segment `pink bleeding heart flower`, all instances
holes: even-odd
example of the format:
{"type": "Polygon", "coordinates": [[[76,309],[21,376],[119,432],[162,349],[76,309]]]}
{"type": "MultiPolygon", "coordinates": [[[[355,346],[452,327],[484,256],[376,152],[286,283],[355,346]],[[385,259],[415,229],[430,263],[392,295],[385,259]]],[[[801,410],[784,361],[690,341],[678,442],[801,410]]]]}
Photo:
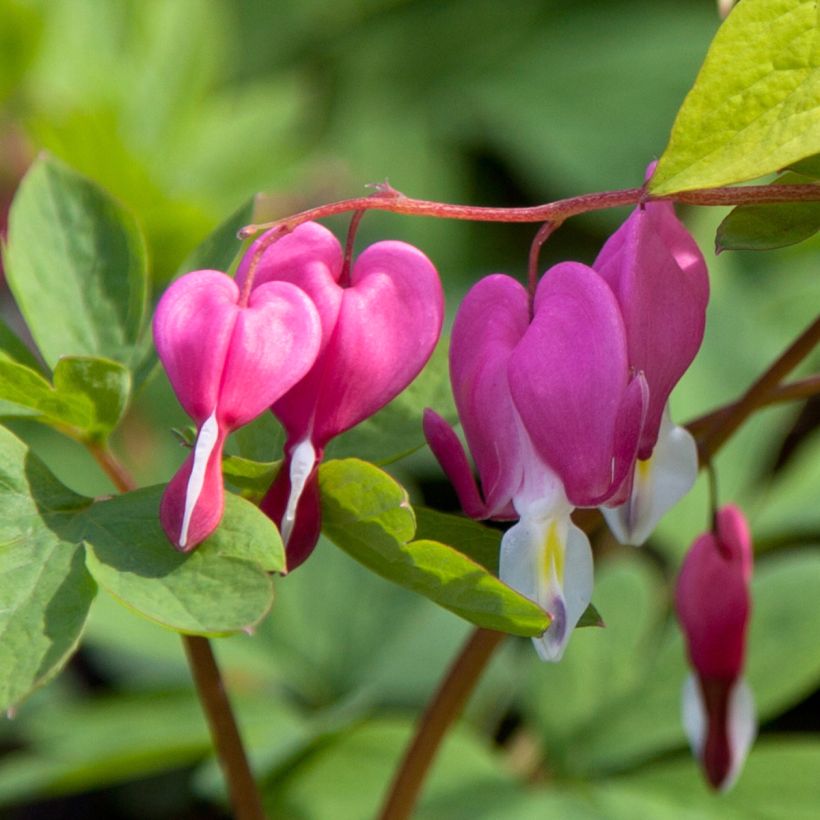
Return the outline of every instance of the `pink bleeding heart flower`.
{"type": "Polygon", "coordinates": [[[271,283],[255,289],[245,305],[240,303],[240,290],[235,281],[222,272],[204,269],[183,276],[169,287],[157,306],[152,326],[157,351],[180,403],[197,424],[197,436],[193,451],[166,488],[161,501],[160,520],[171,542],[181,551],[191,551],[217,527],[224,509],[221,457],[226,434],[254,419],[304,376],[316,359],[321,339],[320,319],[314,305],[302,290],[286,282],[271,283]]]}
{"type": "Polygon", "coordinates": [[[742,676],[751,603],[749,589],[753,563],[751,540],[748,526],[741,511],[733,506],[726,506],[717,511],[715,531],[699,536],[684,559],[677,583],[676,606],[694,673],[685,682],[683,696],[683,722],[695,756],[701,761],[708,781],[715,789],[726,790],[735,782],[756,733],[755,709],[751,692],[742,676]]]}
{"type": "Polygon", "coordinates": [[[599,505],[615,494],[634,464],[647,398],[643,376],[629,378],[623,322],[613,293],[593,269],[577,263],[563,263],[546,272],[537,290],[531,319],[528,294],[518,282],[501,274],[482,279],[465,297],[454,322],[450,354],[451,381],[459,416],[481,480],[482,493],[477,488],[464,450],[450,426],[431,410],[426,411],[424,423],[427,441],[456,489],[466,514],[476,518],[519,518],[502,540],[499,576],[503,581],[538,603],[553,617],[549,629],[533,643],[544,660],[559,660],[577,623],[590,601],[592,589],[592,555],[587,537],[569,520],[573,507],[599,505]]]}
{"type": "Polygon", "coordinates": [[[444,309],[444,297],[436,269],[424,253],[401,241],[381,241],[365,249],[347,274],[341,245],[329,230],[316,223],[304,223],[259,254],[257,250],[265,235],[252,245],[237,271],[237,282],[243,283],[253,260],[258,256],[253,289],[272,281],[290,281],[305,291],[318,309],[322,327],[322,342],[318,357],[307,375],[271,407],[286,430],[285,463],[261,506],[280,526],[287,546],[288,571],[305,561],[316,543],[320,530],[317,469],[327,442],[379,410],[408,386],[426,364],[440,335],[444,309]]]}
{"type": "Polygon", "coordinates": [[[697,476],[697,454],[694,440],[686,430],[673,424],[667,406],[670,393],[698,353],[704,334],[709,288],[706,264],[695,241],[675,215],[672,202],[650,202],[639,206],[605,244],[593,266],[611,286],[623,314],[627,337],[629,366],[635,371],[644,373],[649,387],[649,403],[629,499],[617,508],[603,511],[614,534],[622,543],[641,544],[647,539],[664,513],[689,491],[697,476]]]}

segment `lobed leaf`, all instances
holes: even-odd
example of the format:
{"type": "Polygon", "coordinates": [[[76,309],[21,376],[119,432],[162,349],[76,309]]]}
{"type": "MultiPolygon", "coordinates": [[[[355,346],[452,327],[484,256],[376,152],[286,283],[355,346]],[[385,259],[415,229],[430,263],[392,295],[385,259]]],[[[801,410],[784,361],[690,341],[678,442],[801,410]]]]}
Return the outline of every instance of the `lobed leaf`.
{"type": "Polygon", "coordinates": [[[82,550],[65,535],[65,525],[73,516],[92,502],[67,490],[23,444],[4,428],[0,427],[0,710],[12,709],[34,689],[47,681],[60,671],[78,644],[97,587],[84,566],[82,550]]]}
{"type": "Polygon", "coordinates": [[[54,371],[54,387],[39,372],[0,353],[0,414],[10,416],[34,416],[44,423],[82,439],[97,441],[106,439],[116,427],[124,414],[130,393],[131,379],[130,371],[123,365],[111,360],[92,357],[64,357],[59,360],[54,371]]]}
{"type": "Polygon", "coordinates": [[[219,528],[193,553],[184,556],[172,548],[159,523],[158,510],[163,486],[154,486],[123,495],[92,506],[76,524],[77,537],[86,542],[88,569],[100,585],[121,602],[143,616],[177,631],[193,634],[214,635],[253,629],[269,610],[273,600],[273,587],[266,570],[282,569],[284,554],[275,528],[268,518],[249,503],[229,493],[226,497],[225,513],[219,528]]]}

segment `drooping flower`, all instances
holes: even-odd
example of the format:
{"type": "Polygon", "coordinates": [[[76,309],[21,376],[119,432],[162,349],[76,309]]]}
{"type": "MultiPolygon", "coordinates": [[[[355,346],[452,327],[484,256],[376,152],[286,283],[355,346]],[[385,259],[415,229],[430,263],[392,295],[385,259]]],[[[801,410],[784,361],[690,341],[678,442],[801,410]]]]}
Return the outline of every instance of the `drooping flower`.
{"type": "Polygon", "coordinates": [[[571,262],[555,266],[545,274],[536,292],[531,319],[528,294],[518,282],[502,274],[483,278],[465,297],[454,322],[450,354],[451,381],[459,416],[481,480],[481,493],[477,488],[464,450],[450,426],[431,410],[426,411],[424,423],[427,441],[456,489],[465,512],[475,518],[520,519],[501,539],[500,578],[541,605],[553,619],[547,631],[533,643],[544,660],[559,660],[573,630],[590,601],[592,589],[592,557],[588,539],[569,519],[574,506],[596,506],[609,500],[623,484],[634,464],[647,401],[644,377],[630,377],[623,319],[612,291],[591,267],[571,262]]]}
{"type": "Polygon", "coordinates": [[[682,713],[683,721],[694,755],[700,760],[708,781],[713,788],[726,791],[735,782],[756,733],[755,709],[751,692],[742,675],[746,645],[746,635],[751,606],[749,589],[753,559],[749,529],[741,511],[733,506],[726,506],[717,511],[715,531],[701,535],[694,543],[684,560],[677,583],[676,604],[678,615],[686,640],[689,659],[694,670],[684,685],[682,713]]]}
{"type": "Polygon", "coordinates": [[[639,206],[605,244],[593,266],[612,288],[624,318],[627,338],[629,367],[644,374],[649,388],[649,403],[634,473],[625,503],[602,510],[615,536],[623,543],[639,545],[647,539],[664,513],[687,493],[697,476],[697,453],[694,440],[686,430],[673,424],[667,406],[670,393],[694,359],[703,339],[709,288],[706,265],[697,245],[674,213],[673,204],[666,202],[650,202],[639,206]]]}
{"type": "Polygon", "coordinates": [[[179,401],[198,426],[194,449],[162,494],[160,520],[171,542],[184,553],[193,549],[217,527],[223,513],[224,501],[221,467],[222,448],[227,434],[258,416],[305,375],[314,362],[319,349],[321,334],[319,314],[304,292],[290,283],[271,283],[255,289],[245,305],[240,304],[240,291],[235,281],[222,272],[202,269],[185,275],[171,285],[160,300],[153,321],[154,343],[179,401]]]}
{"type": "Polygon", "coordinates": [[[320,528],[317,469],[327,442],[384,407],[416,377],[429,358],[440,335],[444,309],[443,293],[435,267],[421,251],[401,241],[381,241],[367,248],[346,272],[342,248],[333,234],[317,223],[304,223],[259,254],[257,250],[265,235],[252,245],[237,271],[237,283],[243,284],[255,256],[259,256],[252,291],[272,281],[293,282],[307,294],[318,309],[322,330],[321,348],[313,366],[300,382],[275,402],[271,408],[286,430],[285,463],[261,506],[280,526],[286,545],[288,571],[305,561],[315,546],[320,528]]]}

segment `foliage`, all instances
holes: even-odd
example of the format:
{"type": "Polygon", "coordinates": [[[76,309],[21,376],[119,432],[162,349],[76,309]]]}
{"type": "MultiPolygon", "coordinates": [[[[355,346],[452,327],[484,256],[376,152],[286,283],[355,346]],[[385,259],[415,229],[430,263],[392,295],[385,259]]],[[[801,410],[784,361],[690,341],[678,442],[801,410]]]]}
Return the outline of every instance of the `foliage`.
{"type": "MultiPolygon", "coordinates": [[[[420,713],[472,624],[528,637],[544,630],[547,613],[497,580],[500,530],[457,516],[422,441],[420,411],[428,405],[455,422],[444,341],[414,384],[375,416],[331,442],[319,477],[325,531],[315,555],[292,576],[271,578],[284,564],[282,541],[274,525],[254,506],[279,470],[281,431],[269,413],[232,437],[222,469],[230,486],[222,525],[193,555],[172,551],[156,519],[162,486],[185,455],[168,432],[181,418],[149,343],[151,298],[174,276],[200,267],[231,271],[241,247],[235,231],[250,220],[279,217],[386,177],[400,189],[430,199],[523,204],[636,183],[649,156],[662,155],[649,190],[661,194],[739,182],[791,167],[781,182],[817,183],[818,125],[817,4],[800,0],[742,0],[717,35],[663,149],[670,123],[718,22],[707,5],[618,0],[595,12],[585,5],[522,0],[515,14],[491,0],[301,3],[0,0],[0,145],[0,199],[17,184],[2,260],[10,292],[0,333],[0,479],[0,707],[17,718],[0,724],[0,805],[37,801],[158,777],[133,797],[141,817],[166,816],[192,796],[222,804],[226,796],[176,633],[212,636],[271,816],[362,817],[375,813],[420,713]],[[143,488],[113,497],[87,452],[103,458],[114,448],[121,453],[143,488]],[[103,681],[103,692],[85,692],[88,679],[103,681]],[[60,449],[58,434],[86,449],[60,449]]],[[[686,544],[704,527],[705,481],[660,526],[647,550],[626,552],[601,539],[594,599],[582,629],[560,666],[542,666],[525,642],[510,638],[493,660],[462,722],[443,746],[420,804],[418,817],[678,817],[809,816],[817,801],[818,725],[797,734],[791,714],[819,688],[813,591],[820,582],[817,435],[811,435],[812,410],[770,409],[752,419],[716,458],[721,494],[747,506],[759,548],[748,664],[763,732],[735,792],[715,802],[698,783],[679,724],[678,700],[686,662],[670,608],[671,582],[686,544]]],[[[704,350],[672,398],[677,418],[687,419],[736,398],[817,312],[817,202],[793,202],[687,214],[701,248],[738,251],[710,260],[712,300],[704,350]]],[[[413,240],[438,262],[452,313],[467,282],[500,267],[522,276],[532,230],[368,214],[359,236],[413,240]]],[[[601,212],[572,220],[544,249],[544,258],[592,258],[616,216],[601,212]]]]}

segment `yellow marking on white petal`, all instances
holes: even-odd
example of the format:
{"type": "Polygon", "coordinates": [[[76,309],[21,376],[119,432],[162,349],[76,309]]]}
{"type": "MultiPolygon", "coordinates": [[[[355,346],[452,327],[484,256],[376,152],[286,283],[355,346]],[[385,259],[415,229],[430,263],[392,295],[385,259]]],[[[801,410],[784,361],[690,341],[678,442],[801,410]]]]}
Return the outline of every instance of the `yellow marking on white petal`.
{"type": "Polygon", "coordinates": [[[543,545],[543,569],[548,579],[554,574],[559,584],[563,585],[565,549],[563,543],[558,533],[557,522],[554,520],[550,522],[543,545]]]}
{"type": "Polygon", "coordinates": [[[206,470],[208,462],[218,439],[218,425],[216,419],[216,407],[203,424],[198,434],[194,450],[194,458],[186,489],[185,504],[179,542],[180,547],[184,548],[187,544],[190,525],[194,509],[203,489],[206,470]]]}
{"type": "Polygon", "coordinates": [[[644,482],[650,481],[649,480],[652,469],[652,457],[644,460],[638,459],[636,462],[636,477],[639,481],[644,482]]]}

